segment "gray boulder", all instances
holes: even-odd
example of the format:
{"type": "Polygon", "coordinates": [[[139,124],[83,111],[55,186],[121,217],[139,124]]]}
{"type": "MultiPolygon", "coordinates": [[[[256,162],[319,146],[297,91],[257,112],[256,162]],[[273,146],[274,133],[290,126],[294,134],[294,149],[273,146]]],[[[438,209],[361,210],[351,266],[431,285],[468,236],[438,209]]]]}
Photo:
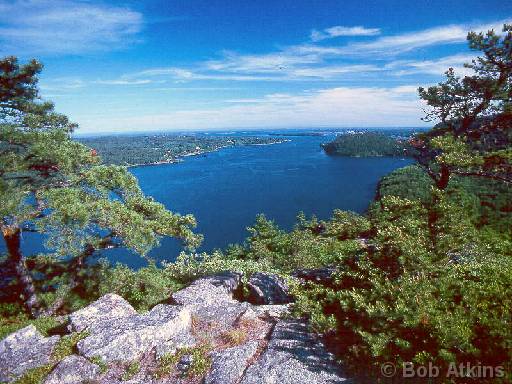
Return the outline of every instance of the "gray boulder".
{"type": "Polygon", "coordinates": [[[257,305],[276,304],[285,304],[290,303],[292,299],[288,292],[288,287],[283,279],[273,274],[258,272],[252,275],[249,280],[247,285],[249,290],[249,296],[248,301],[253,304],[257,305]]]}
{"type": "Polygon", "coordinates": [[[226,349],[218,352],[211,353],[212,363],[211,371],[205,376],[204,384],[234,384],[238,383],[244,372],[251,358],[256,354],[258,347],[258,341],[252,341],[245,344],[226,349]]]}
{"type": "MultiPolygon", "coordinates": [[[[177,292],[172,295],[173,300],[178,304],[187,306],[195,318],[203,325],[208,327],[210,332],[216,333],[231,327],[236,321],[250,306],[248,303],[243,303],[233,299],[233,292],[238,287],[239,281],[232,276],[225,277],[214,276],[197,280],[189,286],[177,292]]],[[[235,274],[234,276],[240,276],[235,274]]]]}
{"type": "Polygon", "coordinates": [[[276,321],[289,315],[290,313],[290,309],[289,304],[277,304],[273,305],[264,305],[252,306],[248,308],[241,318],[250,320],[253,319],[262,319],[270,321],[276,321]]]}
{"type": "Polygon", "coordinates": [[[189,286],[177,292],[173,293],[172,297],[175,303],[182,305],[206,305],[222,303],[233,300],[233,291],[238,288],[239,282],[234,276],[239,276],[233,273],[233,276],[228,275],[224,276],[213,276],[196,280],[189,286]]]}
{"type": "Polygon", "coordinates": [[[56,344],[61,337],[55,336],[45,338],[32,324],[11,334],[0,341],[0,382],[10,382],[23,375],[27,370],[45,365],[50,362],[51,355],[56,344]]]}
{"type": "Polygon", "coordinates": [[[267,349],[260,357],[256,363],[247,369],[240,384],[293,384],[297,383],[320,384],[347,383],[349,382],[342,374],[332,355],[328,353],[321,342],[313,335],[308,332],[306,324],[296,320],[286,320],[277,323],[270,338],[267,349]]]}
{"type": "Polygon", "coordinates": [[[97,365],[92,363],[83,357],[75,355],[71,355],[63,359],[54,369],[49,375],[44,382],[44,384],[80,384],[85,381],[94,379],[100,372],[100,367],[97,365]]]}
{"type": "Polygon", "coordinates": [[[242,274],[236,272],[226,271],[221,273],[203,278],[200,280],[206,281],[211,284],[215,286],[221,286],[225,288],[227,293],[233,294],[241,288],[242,274]]]}
{"type": "Polygon", "coordinates": [[[156,356],[158,359],[167,354],[174,354],[178,349],[183,348],[193,347],[197,344],[197,340],[195,336],[191,333],[190,329],[186,329],[186,330],[175,335],[169,340],[165,341],[161,343],[156,346],[156,356]]]}
{"type": "Polygon", "coordinates": [[[94,322],[86,328],[90,335],[78,343],[77,347],[80,354],[88,358],[99,356],[105,361],[131,361],[139,357],[145,352],[162,343],[171,339],[175,336],[190,329],[191,321],[190,311],[186,308],[161,304],[154,307],[149,313],[142,315],[137,314],[129,316],[122,316],[118,318],[108,318],[104,316],[104,320],[100,322],[94,322]]]}
{"type": "Polygon", "coordinates": [[[101,323],[108,320],[113,319],[127,318],[137,314],[135,310],[125,299],[118,295],[113,293],[108,293],[86,307],[69,315],[69,330],[79,332],[97,323],[101,323]]]}

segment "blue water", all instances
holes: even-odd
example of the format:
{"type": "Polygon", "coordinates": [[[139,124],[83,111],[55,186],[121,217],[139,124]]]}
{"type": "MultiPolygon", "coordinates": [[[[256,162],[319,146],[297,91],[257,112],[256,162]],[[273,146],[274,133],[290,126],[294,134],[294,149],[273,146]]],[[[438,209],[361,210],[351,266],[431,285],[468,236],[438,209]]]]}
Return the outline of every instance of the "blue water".
{"type": "MultiPolygon", "coordinates": [[[[252,224],[257,213],[263,213],[284,229],[292,228],[297,214],[302,211],[307,215],[314,215],[323,219],[330,217],[334,209],[338,208],[363,213],[374,196],[379,179],[393,170],[410,164],[411,160],[396,158],[351,158],[326,156],[319,144],[331,140],[333,136],[291,136],[282,138],[291,141],[285,143],[261,146],[250,146],[226,148],[216,152],[194,157],[188,157],[181,163],[131,168],[131,172],[137,177],[144,192],[164,204],[168,209],[183,214],[192,213],[198,221],[197,231],[206,237],[200,251],[209,251],[215,248],[224,248],[231,243],[242,242],[247,235],[246,227],[252,224]]],[[[156,260],[174,260],[180,250],[179,243],[172,238],[164,238],[160,247],[152,250],[149,255],[156,260]]],[[[142,265],[144,261],[124,250],[113,250],[105,254],[113,260],[124,262],[134,267],[142,265]]]]}

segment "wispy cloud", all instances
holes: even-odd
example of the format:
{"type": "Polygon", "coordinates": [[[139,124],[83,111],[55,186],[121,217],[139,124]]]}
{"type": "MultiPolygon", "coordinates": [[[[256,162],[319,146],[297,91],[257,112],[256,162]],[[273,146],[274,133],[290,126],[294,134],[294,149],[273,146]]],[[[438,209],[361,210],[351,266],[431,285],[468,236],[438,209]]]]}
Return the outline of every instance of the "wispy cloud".
{"type": "Polygon", "coordinates": [[[283,51],[274,53],[259,55],[242,55],[231,52],[224,52],[222,60],[214,60],[206,62],[206,67],[211,70],[218,71],[263,73],[274,72],[298,65],[318,63],[321,59],[317,54],[296,55],[293,51],[283,50],[283,51]]]}
{"type": "Polygon", "coordinates": [[[259,59],[258,69],[252,70],[243,62],[239,67],[233,63],[225,66],[212,67],[209,63],[188,69],[174,67],[151,69],[129,74],[123,75],[122,79],[141,79],[146,78],[146,80],[116,80],[104,81],[103,83],[111,82],[119,84],[137,82],[152,82],[147,78],[153,78],[166,79],[167,81],[182,82],[202,80],[225,81],[278,81],[285,82],[294,81],[327,80],[338,79],[345,75],[350,75],[367,73],[384,70],[376,65],[365,64],[341,65],[333,65],[325,66],[321,65],[313,66],[274,66],[271,62],[264,64],[263,59],[259,59]]]}
{"type": "Polygon", "coordinates": [[[460,43],[466,42],[467,35],[469,31],[484,32],[493,29],[499,32],[504,24],[512,20],[504,20],[498,22],[487,24],[462,24],[442,26],[408,33],[380,37],[371,42],[355,43],[349,45],[343,49],[343,53],[351,52],[355,54],[372,54],[377,53],[389,55],[398,54],[420,48],[437,45],[460,43]]]}
{"type": "MultiPolygon", "coordinates": [[[[58,78],[54,78],[50,80],[46,79],[39,84],[39,88],[43,91],[60,91],[75,90],[80,88],[84,88],[88,83],[80,78],[68,77],[60,77],[58,78]]],[[[45,94],[46,98],[49,96],[45,94]]]]}
{"type": "Polygon", "coordinates": [[[128,8],[105,5],[96,5],[88,2],[73,0],[69,1],[55,0],[0,0],[0,54],[30,55],[49,54],[81,54],[93,51],[111,50],[123,47],[136,41],[136,36],[142,27],[143,19],[141,14],[128,8]]]}
{"type": "Polygon", "coordinates": [[[372,36],[380,34],[380,28],[368,28],[361,26],[345,27],[347,26],[332,26],[334,27],[327,28],[322,31],[312,30],[310,36],[311,40],[315,42],[327,39],[343,36],[372,36]]]}
{"type": "MultiPolygon", "coordinates": [[[[222,52],[220,58],[196,63],[184,68],[172,67],[154,68],[123,76],[128,79],[143,79],[159,77],[173,81],[184,82],[198,80],[241,81],[298,81],[351,80],[380,72],[385,72],[390,76],[413,74],[440,75],[449,67],[454,67],[460,70],[462,74],[467,72],[461,65],[474,57],[467,54],[460,54],[434,60],[418,61],[402,60],[400,55],[411,50],[444,44],[465,43],[468,31],[486,31],[493,28],[498,30],[505,21],[487,24],[471,24],[449,25],[389,36],[378,36],[371,41],[327,46],[311,43],[298,45],[286,46],[277,51],[263,54],[242,54],[230,51],[222,52]]],[[[347,34],[359,34],[376,35],[381,32],[377,28],[353,27],[343,27],[339,26],[326,29],[316,36],[316,40],[347,34]]]]}
{"type": "Polygon", "coordinates": [[[118,79],[120,80],[98,80],[91,82],[95,84],[106,85],[144,85],[154,83],[156,82],[149,79],[131,80],[122,80],[118,79]]]}
{"type": "Polygon", "coordinates": [[[385,66],[386,68],[393,71],[395,75],[399,76],[404,75],[423,74],[436,75],[440,75],[447,71],[448,68],[453,68],[457,74],[462,76],[471,74],[472,70],[464,67],[463,63],[470,63],[477,55],[465,54],[458,54],[439,58],[439,59],[416,61],[405,61],[403,60],[391,62],[385,66]]]}
{"type": "Polygon", "coordinates": [[[350,88],[346,87],[331,88],[297,94],[272,94],[259,98],[228,100],[231,105],[214,109],[179,110],[170,113],[145,115],[135,110],[133,116],[125,116],[117,118],[105,118],[99,127],[96,120],[90,123],[85,115],[83,120],[83,131],[93,131],[93,129],[123,130],[127,127],[136,127],[141,130],[154,129],[164,130],[244,128],[273,127],[306,127],[317,126],[336,127],[359,126],[416,126],[421,124],[421,103],[418,99],[415,85],[389,88],[369,87],[350,88]],[[367,112],[371,107],[371,113],[367,112]]]}

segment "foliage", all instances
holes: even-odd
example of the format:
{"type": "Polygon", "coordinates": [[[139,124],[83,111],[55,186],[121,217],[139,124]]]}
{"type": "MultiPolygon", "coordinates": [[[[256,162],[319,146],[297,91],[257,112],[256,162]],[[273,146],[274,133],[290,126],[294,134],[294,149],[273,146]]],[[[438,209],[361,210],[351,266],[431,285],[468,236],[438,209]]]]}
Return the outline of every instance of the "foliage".
{"type": "Polygon", "coordinates": [[[211,254],[203,253],[199,254],[181,253],[175,262],[169,263],[163,262],[165,273],[177,281],[184,283],[188,283],[200,277],[226,271],[234,271],[244,273],[245,276],[258,271],[279,272],[276,268],[267,263],[257,261],[238,259],[230,255],[225,255],[217,251],[211,254]]]}
{"type": "MultiPolygon", "coordinates": [[[[45,336],[48,336],[48,331],[59,326],[61,324],[55,317],[42,317],[35,319],[31,319],[23,312],[21,307],[19,305],[12,309],[16,311],[14,315],[10,310],[8,314],[4,312],[0,313],[0,340],[12,333],[29,325],[34,325],[38,331],[45,336]]],[[[3,304],[2,307],[6,307],[3,304]]]]}
{"type": "Polygon", "coordinates": [[[71,355],[76,352],[76,347],[79,341],[83,339],[88,336],[88,331],[83,331],[81,332],[75,332],[68,335],[62,336],[58,343],[56,345],[52,353],[52,360],[56,362],[60,361],[66,357],[71,355]]]}
{"type": "Polygon", "coordinates": [[[44,232],[48,237],[47,247],[53,251],[52,256],[68,263],[69,269],[57,283],[58,276],[53,274],[52,287],[73,289],[78,283],[75,279],[86,262],[97,250],[118,247],[127,247],[142,255],[158,244],[161,236],[173,236],[181,239],[192,248],[201,242],[202,237],[191,232],[197,223],[192,215],[181,216],[168,211],[163,205],[145,196],[139,187],[136,178],[123,167],[102,165],[95,151],[72,139],[71,134],[77,126],[65,116],[55,112],[52,104],[38,100],[37,75],[43,66],[34,61],[20,67],[16,58],[9,57],[0,61],[0,228],[7,246],[9,261],[15,266],[14,270],[22,287],[21,295],[29,312],[35,317],[43,313],[33,282],[20,247],[21,236],[24,231],[44,232]]]}
{"type": "Polygon", "coordinates": [[[159,366],[155,374],[158,379],[173,374],[176,370],[176,366],[184,356],[189,355],[192,357],[192,362],[188,370],[187,375],[190,377],[200,377],[205,375],[211,367],[211,358],[209,355],[212,350],[212,346],[208,344],[202,344],[192,347],[179,348],[175,353],[163,355],[159,360],[159,366]]]}
{"type": "MultiPolygon", "coordinates": [[[[420,95],[432,109],[426,119],[439,118],[442,124],[412,140],[420,164],[396,171],[381,181],[376,199],[365,216],[336,210],[330,220],[307,219],[301,214],[294,229],[288,233],[263,216],[258,216],[244,244],[231,246],[223,253],[202,254],[182,253],[175,263],[167,263],[161,271],[154,266],[134,273],[121,265],[111,270],[96,264],[82,279],[82,298],[97,296],[108,291],[119,292],[140,308],[149,308],[178,286],[201,276],[227,270],[246,272],[267,271],[287,276],[299,268],[334,267],[333,279],[312,283],[291,284],[296,297],[295,314],[307,317],[316,330],[325,334],[347,366],[356,370],[378,376],[376,369],[382,362],[432,364],[445,368],[452,362],[477,365],[502,366],[506,372],[512,371],[512,210],[510,154],[511,102],[511,27],[505,26],[502,36],[490,31],[487,35],[469,33],[470,48],[483,50],[484,55],[468,66],[476,74],[460,78],[448,70],[446,82],[420,91],[420,95]]],[[[193,355],[193,363],[188,374],[201,376],[211,365],[208,353],[212,347],[206,344],[192,349],[182,349],[161,359],[157,376],[171,375],[182,356],[193,355]]],[[[65,194],[54,198],[60,202],[58,221],[71,223],[75,220],[89,222],[89,214],[66,202],[73,199],[65,194]]],[[[98,193],[112,191],[111,179],[117,168],[106,167],[89,176],[106,184],[98,193]]],[[[133,180],[123,179],[122,188],[135,188],[133,180]]],[[[242,334],[225,335],[233,343],[242,338],[242,334]]]]}
{"type": "Polygon", "coordinates": [[[467,37],[471,49],[482,51],[483,55],[465,66],[474,73],[463,77],[458,77],[451,67],[446,73],[446,81],[440,83],[427,89],[419,88],[420,96],[430,108],[425,118],[426,121],[440,121],[439,125],[430,132],[412,141],[412,145],[416,148],[418,159],[441,190],[447,187],[451,175],[473,175],[512,183],[512,159],[510,149],[512,137],[512,105],[511,101],[512,83],[511,47],[512,43],[512,26],[504,25],[502,34],[498,34],[491,30],[487,34],[471,32],[467,37]]]}
{"type": "Polygon", "coordinates": [[[98,297],[108,293],[116,293],[124,298],[136,309],[140,311],[148,310],[159,303],[168,300],[172,293],[183,287],[177,280],[166,271],[157,267],[153,264],[135,271],[124,265],[119,264],[112,268],[112,267],[105,265],[94,280],[97,285],[94,289],[98,297]]]}
{"type": "Polygon", "coordinates": [[[100,373],[102,374],[108,371],[108,364],[100,357],[102,356],[94,356],[88,359],[94,364],[98,365],[100,368],[100,373]]]}
{"type": "Polygon", "coordinates": [[[402,138],[396,138],[384,133],[370,132],[359,132],[355,133],[347,133],[339,135],[332,142],[321,145],[325,152],[330,155],[363,157],[376,156],[410,156],[412,149],[406,140],[402,138]]]}
{"type": "Polygon", "coordinates": [[[129,363],[122,375],[121,378],[122,381],[126,381],[132,379],[140,370],[140,364],[137,360],[133,362],[129,363]]]}
{"type": "Polygon", "coordinates": [[[395,196],[411,200],[419,200],[424,203],[428,203],[431,198],[431,191],[432,181],[426,172],[419,166],[417,164],[398,169],[383,177],[379,182],[376,200],[380,200],[383,196],[395,196]]]}
{"type": "Polygon", "coordinates": [[[283,140],[266,137],[256,137],[224,136],[220,137],[200,135],[157,134],[159,135],[128,135],[108,136],[90,137],[77,139],[82,143],[96,150],[106,164],[127,165],[141,165],[176,162],[182,157],[210,152],[226,147],[246,145],[261,145],[279,143],[283,140]]]}
{"type": "Polygon", "coordinates": [[[39,367],[30,369],[26,371],[24,375],[15,381],[14,380],[14,384],[41,384],[47,376],[51,371],[53,366],[50,364],[39,367]]]}
{"type": "Polygon", "coordinates": [[[313,217],[308,221],[302,213],[298,217],[298,223],[292,232],[287,232],[280,229],[273,222],[266,219],[264,215],[259,215],[254,225],[247,229],[251,235],[243,246],[233,246],[226,251],[228,258],[247,260],[265,264],[284,272],[289,272],[298,268],[313,268],[334,263],[348,253],[353,252],[360,248],[361,244],[354,240],[355,236],[370,229],[368,221],[363,217],[351,212],[344,212],[336,209],[331,220],[321,221],[313,217]]]}
{"type": "Polygon", "coordinates": [[[484,57],[476,60],[469,67],[475,70],[475,75],[460,79],[449,70],[447,81],[427,90],[420,89],[420,94],[433,109],[426,118],[441,118],[442,124],[413,140],[421,167],[415,166],[396,171],[381,181],[376,201],[370,209],[368,218],[372,228],[366,235],[366,247],[353,254],[348,254],[338,262],[334,282],[325,285],[311,283],[301,286],[296,292],[298,299],[295,312],[308,316],[316,329],[328,333],[331,341],[347,364],[360,370],[378,366],[384,362],[400,363],[410,361],[420,364],[432,363],[445,369],[450,362],[504,367],[509,373],[512,368],[512,335],[509,327],[512,311],[511,259],[512,251],[510,170],[509,166],[510,136],[510,71],[511,67],[510,44],[512,37],[509,27],[505,26],[502,37],[490,32],[486,35],[469,33],[470,47],[484,50],[484,57]]]}

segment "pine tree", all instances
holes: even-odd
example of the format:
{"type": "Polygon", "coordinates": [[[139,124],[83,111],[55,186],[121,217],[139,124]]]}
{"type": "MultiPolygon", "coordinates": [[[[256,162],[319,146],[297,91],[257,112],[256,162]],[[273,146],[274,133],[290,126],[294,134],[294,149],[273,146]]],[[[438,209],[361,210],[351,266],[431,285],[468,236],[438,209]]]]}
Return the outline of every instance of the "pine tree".
{"type": "MultiPolygon", "coordinates": [[[[191,230],[197,223],[192,215],[183,216],[170,212],[161,204],[145,196],[138,185],[136,178],[123,167],[102,165],[95,151],[72,139],[72,133],[78,127],[65,116],[56,112],[52,103],[42,101],[39,97],[37,84],[42,65],[34,60],[22,66],[15,57],[8,57],[0,61],[0,227],[7,249],[9,262],[13,265],[22,293],[22,299],[29,313],[35,317],[43,313],[34,285],[33,280],[20,246],[23,232],[41,232],[47,236],[47,247],[52,251],[51,256],[68,262],[71,269],[79,271],[90,256],[100,249],[126,247],[144,255],[153,247],[157,245],[161,236],[174,236],[180,238],[190,247],[198,246],[202,238],[191,230]]],[[[75,281],[62,282],[70,288],[76,285],[75,281]]]]}
{"type": "Polygon", "coordinates": [[[470,32],[467,37],[470,49],[482,51],[483,55],[464,66],[474,74],[458,77],[451,67],[446,73],[446,81],[426,89],[419,88],[420,96],[430,108],[425,117],[424,121],[440,121],[437,127],[427,134],[419,137],[411,143],[419,150],[418,160],[425,168],[440,189],[445,189],[452,174],[482,177],[512,183],[512,154],[509,149],[512,138],[512,25],[504,25],[501,35],[491,30],[485,34],[470,32]]]}

